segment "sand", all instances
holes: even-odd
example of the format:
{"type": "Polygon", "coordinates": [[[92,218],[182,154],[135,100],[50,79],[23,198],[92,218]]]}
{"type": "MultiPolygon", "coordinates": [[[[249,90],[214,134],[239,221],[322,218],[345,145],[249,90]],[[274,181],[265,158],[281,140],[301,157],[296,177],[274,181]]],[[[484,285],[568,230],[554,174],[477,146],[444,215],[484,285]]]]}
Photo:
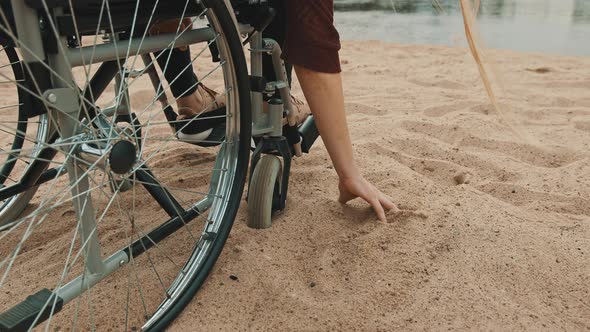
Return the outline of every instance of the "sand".
{"type": "Polygon", "coordinates": [[[367,178],[392,197],[403,209],[415,211],[389,215],[389,224],[380,224],[364,202],[355,201],[345,207],[337,203],[337,178],[322,144],[315,146],[311,154],[295,161],[287,209],[276,215],[272,229],[259,231],[245,227],[246,210],[244,205],[224,251],[205,286],[172,327],[171,331],[205,330],[275,330],[279,331],[358,330],[590,330],[590,96],[590,58],[568,57],[497,51],[490,53],[505,83],[500,100],[510,114],[509,121],[522,137],[516,137],[493,110],[483,89],[476,66],[466,49],[367,42],[344,42],[342,54],[347,110],[356,156],[367,178]],[[469,183],[457,185],[456,174],[472,174],[469,183]]]}
{"type": "MultiPolygon", "coordinates": [[[[510,128],[491,107],[481,83],[477,67],[466,49],[424,46],[411,46],[368,41],[343,43],[342,57],[347,111],[356,157],[367,178],[393,198],[403,211],[388,214],[388,223],[379,223],[367,204],[358,200],[344,206],[337,202],[337,177],[320,140],[310,154],[294,161],[287,209],[275,216],[272,229],[259,231],[246,228],[247,207],[244,201],[230,238],[209,279],[172,327],[170,331],[240,331],[244,330],[287,331],[359,330],[370,331],[415,330],[590,330],[590,118],[590,58],[556,56],[496,51],[491,53],[505,86],[499,102],[507,111],[510,128]]],[[[17,302],[25,284],[36,289],[56,285],[52,277],[40,280],[39,275],[59,275],[63,266],[56,259],[65,253],[74,229],[74,211],[66,205],[57,209],[23,251],[23,261],[31,263],[14,271],[16,280],[1,291],[3,307],[17,302]]],[[[120,316],[128,280],[126,269],[107,279],[93,297],[98,298],[108,292],[120,295],[117,301],[104,296],[97,304],[120,316]]],[[[171,150],[158,166],[162,169],[179,165],[198,167],[201,162],[211,163],[214,157],[184,147],[171,150]]],[[[120,248],[127,232],[124,221],[101,227],[106,249],[120,248]]],[[[149,102],[149,81],[138,81],[132,100],[136,108],[149,102]]],[[[142,210],[136,219],[147,224],[161,222],[156,210],[142,210]]],[[[97,330],[121,330],[120,322],[97,319],[97,330]]],[[[196,175],[185,180],[198,189],[207,182],[196,175]]],[[[68,330],[67,318],[60,317],[52,330],[68,330]]],[[[182,258],[184,249],[172,242],[174,258],[182,258]]],[[[175,181],[184,174],[171,174],[164,179],[175,181]]],[[[5,254],[12,244],[3,242],[0,249],[5,254]]]]}

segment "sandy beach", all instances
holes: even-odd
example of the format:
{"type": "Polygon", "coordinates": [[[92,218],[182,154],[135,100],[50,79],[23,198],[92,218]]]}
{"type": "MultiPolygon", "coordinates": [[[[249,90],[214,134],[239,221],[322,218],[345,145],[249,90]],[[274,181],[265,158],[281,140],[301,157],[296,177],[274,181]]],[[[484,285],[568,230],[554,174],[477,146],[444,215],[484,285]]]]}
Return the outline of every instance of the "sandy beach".
{"type": "Polygon", "coordinates": [[[497,51],[490,52],[503,79],[505,91],[499,97],[520,137],[514,134],[489,104],[474,62],[466,49],[402,45],[368,41],[343,43],[342,58],[348,114],[356,155],[367,177],[388,194],[407,212],[389,215],[389,224],[380,224],[364,202],[355,201],[344,207],[337,202],[337,178],[321,142],[313,149],[313,153],[295,161],[287,209],[275,217],[272,229],[261,231],[247,229],[245,203],[223,253],[207,282],[170,331],[258,330],[279,331],[360,330],[369,331],[426,330],[590,330],[590,95],[590,58],[554,56],[497,51]],[[469,184],[456,184],[465,180],[464,174],[470,174],[469,184]]]}
{"type": "MultiPolygon", "coordinates": [[[[277,214],[270,230],[247,229],[245,199],[223,253],[203,287],[169,331],[382,331],[405,330],[590,330],[590,58],[493,51],[489,54],[504,84],[498,100],[505,111],[504,120],[492,107],[481,82],[478,69],[467,49],[436,46],[414,46],[372,41],[344,41],[341,54],[348,118],[356,156],[367,178],[395,200],[402,212],[388,214],[388,223],[380,223],[366,203],[356,200],[345,206],[337,203],[337,176],[320,139],[310,155],[294,160],[287,209],[277,214]]],[[[0,292],[3,311],[34,290],[56,287],[75,228],[75,214],[70,204],[56,207],[20,251],[19,263],[0,292]]],[[[72,305],[57,316],[51,331],[67,331],[72,324],[69,317],[86,308],[86,299],[96,301],[103,315],[95,321],[81,319],[79,330],[121,330],[125,320],[123,308],[131,302],[140,319],[144,309],[139,298],[126,299],[132,268],[120,270],[104,282],[77,306],[72,305]]],[[[208,190],[208,176],[175,171],[173,167],[214,167],[215,150],[177,144],[151,165],[170,184],[198,190],[208,190]]],[[[107,215],[112,222],[99,226],[105,254],[126,246],[129,222],[117,209],[107,215]]],[[[148,230],[166,220],[165,213],[156,207],[139,208],[151,199],[144,193],[137,196],[137,226],[148,230]]],[[[154,96],[148,78],[137,81],[131,99],[136,111],[142,111],[154,96]]],[[[147,297],[160,300],[164,290],[152,274],[145,254],[136,263],[152,284],[143,286],[147,297]]],[[[182,263],[190,250],[173,241],[160,243],[167,255],[182,263]]],[[[173,279],[175,263],[158,256],[162,264],[161,277],[173,279]]],[[[4,258],[18,242],[2,240],[0,252],[4,258]]],[[[44,198],[44,190],[38,190],[28,211],[32,211],[44,198]]],[[[153,109],[162,119],[161,136],[171,132],[158,107],[153,109]]],[[[8,103],[15,93],[1,90],[8,103]]],[[[182,234],[185,243],[193,244],[191,234],[182,234]]],[[[197,64],[200,73],[213,64],[197,64]]],[[[70,275],[82,273],[80,265],[70,275]]],[[[195,224],[193,232],[200,232],[200,224],[195,224]]],[[[302,95],[296,82],[295,94],[302,95]]]]}

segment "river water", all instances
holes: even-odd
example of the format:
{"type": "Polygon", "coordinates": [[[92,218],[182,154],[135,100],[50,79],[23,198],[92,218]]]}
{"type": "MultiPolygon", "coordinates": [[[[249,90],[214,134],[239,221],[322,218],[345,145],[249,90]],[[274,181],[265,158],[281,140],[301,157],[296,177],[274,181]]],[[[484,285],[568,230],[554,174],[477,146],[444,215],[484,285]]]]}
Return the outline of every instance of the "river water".
{"type": "MultiPolygon", "coordinates": [[[[555,54],[589,56],[590,52],[590,0],[481,0],[482,6],[478,19],[479,28],[486,47],[555,54]]],[[[343,40],[361,40],[374,39],[409,44],[434,44],[456,46],[466,46],[463,27],[463,22],[460,12],[458,0],[335,0],[336,16],[336,24],[343,40]]]]}

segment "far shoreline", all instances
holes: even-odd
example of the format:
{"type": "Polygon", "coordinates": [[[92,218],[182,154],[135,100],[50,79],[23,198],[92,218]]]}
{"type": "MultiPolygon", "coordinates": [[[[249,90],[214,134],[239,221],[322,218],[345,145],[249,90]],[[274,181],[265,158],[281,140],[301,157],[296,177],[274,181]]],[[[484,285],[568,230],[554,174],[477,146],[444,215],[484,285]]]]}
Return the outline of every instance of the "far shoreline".
{"type": "MultiPolygon", "coordinates": [[[[364,43],[381,43],[389,45],[397,45],[401,47],[433,48],[448,49],[462,49],[466,52],[470,52],[467,46],[436,44],[419,44],[403,43],[391,41],[387,41],[376,39],[352,39],[341,39],[344,48],[345,44],[364,43]]],[[[547,52],[525,51],[503,48],[495,48],[485,47],[484,50],[489,53],[492,52],[492,54],[511,53],[525,55],[554,57],[579,59],[582,58],[590,58],[590,55],[576,55],[562,54],[547,52]]]]}

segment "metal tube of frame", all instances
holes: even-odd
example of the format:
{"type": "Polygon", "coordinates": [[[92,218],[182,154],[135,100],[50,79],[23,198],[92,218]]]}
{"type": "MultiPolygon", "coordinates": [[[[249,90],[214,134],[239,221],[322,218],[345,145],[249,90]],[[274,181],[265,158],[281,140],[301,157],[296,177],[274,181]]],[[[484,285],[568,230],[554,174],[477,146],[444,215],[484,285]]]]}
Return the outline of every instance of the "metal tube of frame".
{"type": "Polygon", "coordinates": [[[273,137],[280,137],[283,135],[282,130],[282,122],[284,106],[282,103],[275,104],[272,100],[269,103],[268,108],[269,116],[269,120],[272,130],[269,135],[273,137]]]}
{"type": "Polygon", "coordinates": [[[14,15],[18,38],[17,47],[21,47],[22,56],[26,62],[37,62],[45,60],[43,45],[39,24],[39,19],[36,11],[25,4],[25,1],[21,0],[12,0],[11,2],[14,15]]]}
{"type": "Polygon", "coordinates": [[[116,115],[127,115],[131,114],[131,108],[128,88],[127,84],[123,84],[124,77],[122,77],[121,73],[117,73],[115,77],[115,92],[117,96],[118,94],[120,99],[115,101],[116,105],[116,115]]]}
{"type": "Polygon", "coordinates": [[[103,273],[97,274],[91,274],[81,275],[76,278],[54,292],[64,301],[64,304],[69,302],[73,299],[77,297],[115,271],[119,269],[119,267],[129,262],[129,258],[124,251],[119,251],[114,254],[105,260],[103,273]]]}
{"type": "MultiPolygon", "coordinates": [[[[74,158],[67,158],[66,167],[68,172],[73,200],[72,200],[78,221],[77,225],[83,246],[86,269],[92,274],[102,274],[105,268],[101,255],[94,209],[89,188],[88,174],[74,158]]],[[[52,54],[48,56],[49,65],[56,71],[52,76],[52,89],[45,92],[46,96],[53,95],[55,100],[49,114],[57,121],[62,139],[66,139],[77,134],[80,127],[79,116],[82,108],[78,96],[80,92],[71,86],[76,86],[71,67],[65,57],[64,50],[68,49],[66,37],[61,37],[58,41],[60,45],[57,54],[52,54]]],[[[54,9],[55,16],[61,14],[61,8],[54,9]]],[[[65,151],[69,154],[76,152],[70,151],[65,151]]]]}
{"type": "Polygon", "coordinates": [[[157,36],[149,36],[144,39],[138,38],[117,42],[117,48],[113,43],[109,43],[66,50],[66,54],[69,61],[73,67],[114,60],[124,58],[128,54],[144,54],[157,51],[164,49],[173,44],[176,47],[186,46],[192,44],[213,40],[216,36],[214,31],[210,28],[201,28],[184,32],[179,36],[173,33],[162,34],[157,36]]]}
{"type": "Polygon", "coordinates": [[[144,64],[147,68],[147,72],[153,87],[156,92],[157,97],[162,106],[162,108],[166,108],[169,104],[167,96],[163,91],[163,85],[161,84],[161,80],[156,70],[155,65],[155,60],[153,60],[150,54],[142,54],[141,57],[144,64]]]}
{"type": "MultiPolygon", "coordinates": [[[[263,45],[262,39],[262,35],[260,33],[256,33],[250,40],[251,64],[251,75],[255,77],[259,77],[263,76],[262,54],[260,51],[263,45]]],[[[251,92],[252,116],[252,121],[255,127],[268,127],[267,122],[264,118],[262,94],[258,92],[251,92]]]]}
{"type": "MultiPolygon", "coordinates": [[[[272,58],[273,66],[277,80],[285,83],[285,85],[279,89],[284,108],[288,110],[288,112],[293,112],[293,107],[291,101],[290,90],[288,84],[288,80],[286,71],[284,63],[281,58],[282,52],[280,45],[276,41],[272,39],[264,39],[265,48],[270,49],[272,58]]],[[[279,126],[282,127],[280,123],[279,126]]]]}

